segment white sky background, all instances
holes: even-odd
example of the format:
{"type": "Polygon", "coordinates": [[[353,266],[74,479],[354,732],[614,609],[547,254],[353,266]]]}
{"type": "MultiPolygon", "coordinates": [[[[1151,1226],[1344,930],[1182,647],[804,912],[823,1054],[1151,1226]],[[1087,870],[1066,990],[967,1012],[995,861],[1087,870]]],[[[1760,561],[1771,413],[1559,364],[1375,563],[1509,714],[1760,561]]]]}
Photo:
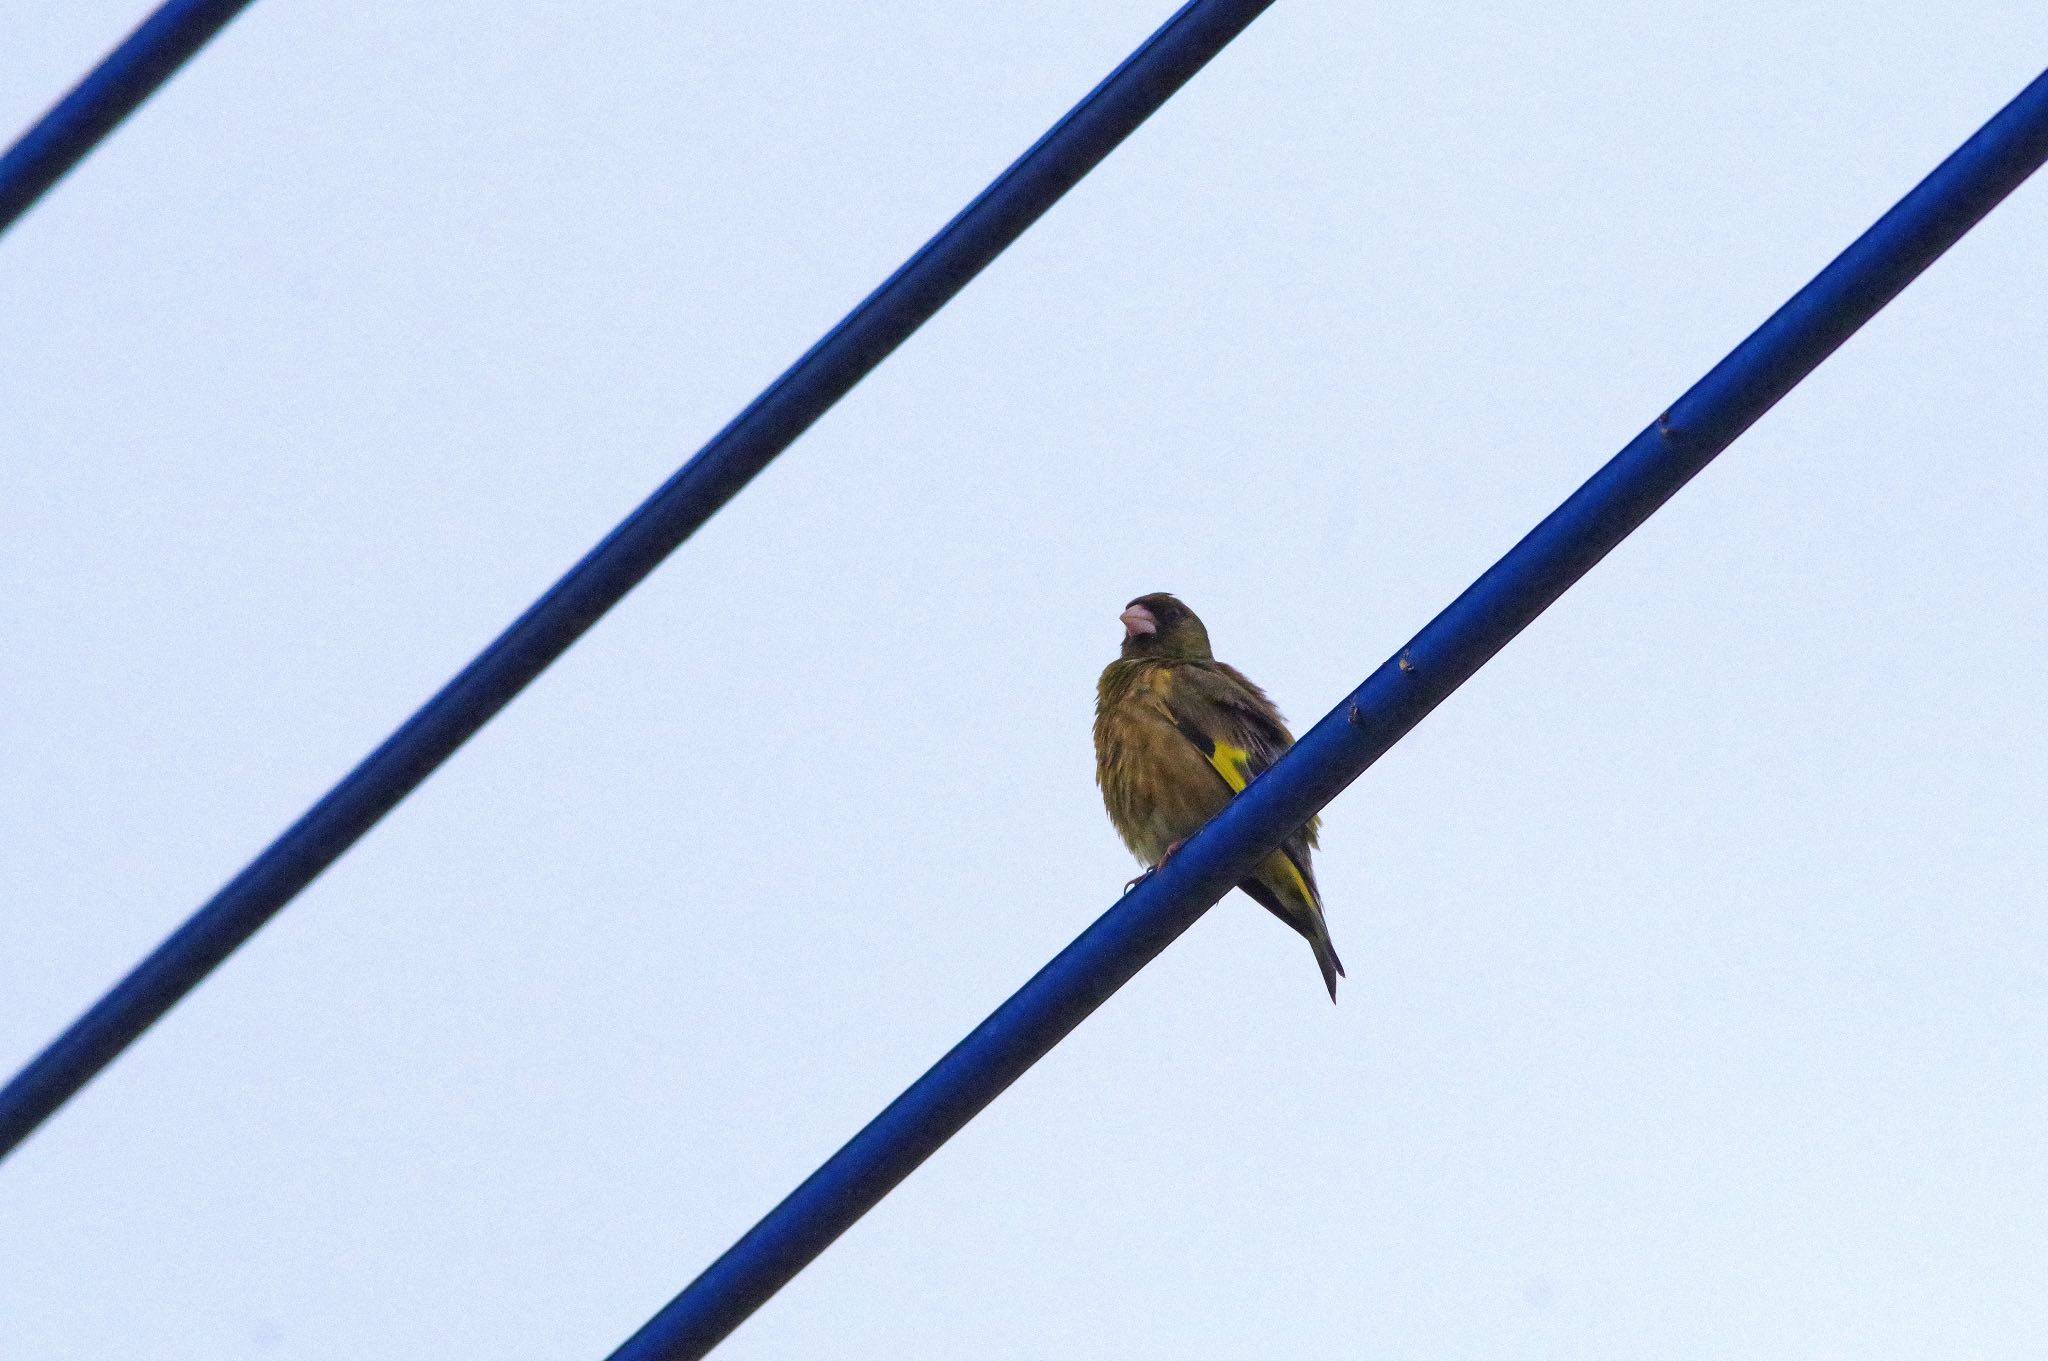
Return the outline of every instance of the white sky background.
{"type": "MultiPolygon", "coordinates": [[[[1091,787],[1091,690],[1131,595],[1171,588],[1305,727],[2048,63],[2048,9],[2034,3],[1446,6],[1284,0],[374,833],[0,1169],[0,1357],[601,1358],[1102,909],[1132,872],[1091,787]]],[[[2048,926],[2043,919],[2048,183],[2027,186],[1329,810],[1319,870],[1349,981],[1333,1010],[1301,942],[1240,896],[1228,899],[732,1338],[722,1356],[2035,1358],[2048,1343],[2048,926]]],[[[0,1067],[15,1069],[289,822],[1166,16],[1167,4],[346,5],[263,0],[1,242],[0,1067]]],[[[0,124],[22,127],[135,22],[137,5],[77,2],[17,12],[0,47],[0,124]]]]}

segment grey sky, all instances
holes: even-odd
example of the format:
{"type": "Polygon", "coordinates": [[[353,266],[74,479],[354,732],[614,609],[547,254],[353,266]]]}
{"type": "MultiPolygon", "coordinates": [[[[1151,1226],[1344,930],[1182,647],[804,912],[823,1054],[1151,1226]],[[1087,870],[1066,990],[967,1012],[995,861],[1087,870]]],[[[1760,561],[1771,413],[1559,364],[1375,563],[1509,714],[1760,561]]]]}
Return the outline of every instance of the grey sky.
{"type": "MultiPolygon", "coordinates": [[[[2043,67],[2048,9],[2027,3],[1446,6],[1285,0],[433,780],[0,1170],[0,1357],[601,1357],[1098,912],[1132,872],[1090,785],[1091,688],[1131,595],[1174,589],[1300,726],[1315,718],[2043,67]]],[[[727,1357],[2026,1358],[2048,1348],[2048,928],[2043,918],[2048,188],[2024,189],[1330,810],[1319,871],[1349,982],[1331,1009],[1301,942],[1240,896],[1223,904],[727,1343],[727,1357]]],[[[14,1069],[286,824],[1165,16],[1165,4],[423,6],[261,2],[0,244],[0,552],[9,645],[0,651],[0,1068],[14,1069]]],[[[24,125],[135,20],[137,6],[79,2],[16,14],[0,52],[0,125],[24,125]]]]}

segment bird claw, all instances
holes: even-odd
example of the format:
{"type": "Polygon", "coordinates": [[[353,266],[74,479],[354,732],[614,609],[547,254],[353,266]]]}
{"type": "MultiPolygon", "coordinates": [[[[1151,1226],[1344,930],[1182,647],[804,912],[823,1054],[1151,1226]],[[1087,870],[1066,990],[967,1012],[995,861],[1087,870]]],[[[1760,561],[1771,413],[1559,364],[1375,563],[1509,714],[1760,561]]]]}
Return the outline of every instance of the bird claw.
{"type": "Polygon", "coordinates": [[[1156,863],[1126,883],[1123,892],[1127,894],[1154,874],[1184,845],[1185,838],[1175,841],[1169,845],[1156,863]]]}

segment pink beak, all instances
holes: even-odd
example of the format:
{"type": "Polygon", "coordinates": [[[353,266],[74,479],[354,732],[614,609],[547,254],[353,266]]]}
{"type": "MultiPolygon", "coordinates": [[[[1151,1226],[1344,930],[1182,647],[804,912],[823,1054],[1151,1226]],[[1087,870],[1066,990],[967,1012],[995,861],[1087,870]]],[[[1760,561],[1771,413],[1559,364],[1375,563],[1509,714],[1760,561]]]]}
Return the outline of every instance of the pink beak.
{"type": "Polygon", "coordinates": [[[1156,634],[1158,621],[1147,607],[1140,605],[1134,605],[1118,616],[1125,627],[1125,641],[1142,635],[1156,634]]]}

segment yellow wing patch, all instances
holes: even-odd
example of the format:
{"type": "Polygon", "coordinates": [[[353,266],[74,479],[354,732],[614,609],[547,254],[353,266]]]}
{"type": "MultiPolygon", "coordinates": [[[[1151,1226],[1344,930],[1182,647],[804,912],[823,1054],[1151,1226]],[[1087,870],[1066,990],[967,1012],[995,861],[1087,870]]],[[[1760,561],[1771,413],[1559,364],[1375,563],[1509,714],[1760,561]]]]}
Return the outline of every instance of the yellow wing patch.
{"type": "Polygon", "coordinates": [[[1217,740],[1208,751],[1208,760],[1235,793],[1241,793],[1248,786],[1250,753],[1245,749],[1217,740]]]}

